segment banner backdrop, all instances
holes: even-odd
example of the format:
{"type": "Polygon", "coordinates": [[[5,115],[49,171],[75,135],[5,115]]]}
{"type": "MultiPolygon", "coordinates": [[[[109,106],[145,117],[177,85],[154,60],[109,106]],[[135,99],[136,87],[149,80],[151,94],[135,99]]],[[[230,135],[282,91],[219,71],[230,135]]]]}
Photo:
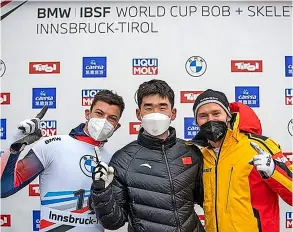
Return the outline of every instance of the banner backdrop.
{"type": "MultiPolygon", "coordinates": [[[[1,155],[8,147],[7,145],[19,121],[34,117],[45,104],[49,105],[49,110],[41,124],[44,136],[59,134],[68,134],[72,128],[85,121],[84,110],[88,108],[95,93],[102,89],[111,89],[124,97],[126,109],[121,119],[122,126],[114,135],[106,146],[112,153],[136,138],[139,125],[135,113],[136,105],[134,97],[139,84],[150,79],[164,79],[175,90],[175,106],[178,110],[177,118],[172,124],[177,130],[177,136],[189,140],[199,131],[193,120],[192,103],[199,94],[208,88],[216,89],[225,92],[230,101],[239,101],[252,107],[261,119],[264,135],[271,137],[278,142],[291,161],[293,128],[292,109],[292,2],[180,2],[49,2],[1,1],[1,60],[0,65],[1,89],[1,155]]],[[[38,177],[34,182],[12,196],[1,200],[1,230],[5,232],[20,232],[39,231],[39,206],[38,177]]],[[[280,199],[281,231],[289,231],[292,226],[292,209],[280,199]]],[[[202,209],[196,208],[204,223],[202,209]]],[[[125,227],[118,231],[127,231],[125,227]]]]}

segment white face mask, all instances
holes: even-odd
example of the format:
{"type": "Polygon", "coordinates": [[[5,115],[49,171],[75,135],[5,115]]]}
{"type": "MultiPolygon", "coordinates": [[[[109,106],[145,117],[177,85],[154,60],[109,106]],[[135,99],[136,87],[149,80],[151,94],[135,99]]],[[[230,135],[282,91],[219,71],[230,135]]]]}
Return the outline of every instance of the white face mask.
{"type": "Polygon", "coordinates": [[[114,132],[114,128],[112,124],[107,121],[106,119],[96,118],[91,118],[88,122],[88,130],[90,135],[94,140],[99,141],[104,141],[111,137],[112,136],[114,132]]]}
{"type": "Polygon", "coordinates": [[[167,115],[159,113],[153,113],[145,115],[142,119],[142,126],[149,134],[154,136],[158,136],[162,134],[167,131],[171,123],[171,120],[167,115]]]}

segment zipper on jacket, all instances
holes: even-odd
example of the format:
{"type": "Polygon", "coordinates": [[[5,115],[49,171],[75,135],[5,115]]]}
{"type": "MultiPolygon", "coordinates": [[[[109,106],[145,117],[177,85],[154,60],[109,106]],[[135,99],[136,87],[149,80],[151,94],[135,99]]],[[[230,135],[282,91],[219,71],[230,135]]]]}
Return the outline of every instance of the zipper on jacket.
{"type": "Polygon", "coordinates": [[[164,158],[167,168],[170,184],[171,188],[171,192],[173,203],[175,214],[176,219],[177,223],[177,228],[179,232],[181,232],[180,227],[180,223],[178,214],[176,206],[175,193],[172,179],[170,169],[167,158],[165,151],[164,144],[162,144],[162,150],[164,158]]]}
{"type": "Polygon", "coordinates": [[[230,172],[230,176],[228,188],[228,191],[226,205],[226,209],[227,211],[228,204],[229,194],[231,181],[233,169],[233,167],[232,167],[230,172]]]}
{"type": "Polygon", "coordinates": [[[216,226],[216,230],[217,232],[219,231],[218,224],[218,220],[217,205],[217,196],[218,178],[217,171],[219,158],[222,146],[221,144],[221,146],[217,156],[215,170],[215,180],[216,178],[215,185],[215,214],[216,226]]]}
{"type": "Polygon", "coordinates": [[[217,160],[216,158],[215,174],[215,180],[216,178],[215,185],[215,211],[216,227],[216,232],[220,231],[219,230],[218,225],[218,221],[217,204],[217,190],[218,184],[217,171],[218,163],[222,147],[226,137],[227,131],[226,131],[224,136],[223,141],[221,145],[219,150],[218,155],[216,155],[217,160]]]}

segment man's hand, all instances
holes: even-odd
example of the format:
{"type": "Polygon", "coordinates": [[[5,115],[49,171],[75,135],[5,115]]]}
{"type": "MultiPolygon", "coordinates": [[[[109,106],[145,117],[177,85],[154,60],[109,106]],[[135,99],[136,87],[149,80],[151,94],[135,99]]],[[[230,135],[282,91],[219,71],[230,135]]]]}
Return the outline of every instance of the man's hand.
{"type": "Polygon", "coordinates": [[[258,154],[257,155],[253,157],[252,163],[256,168],[258,171],[262,176],[262,177],[267,178],[271,177],[273,173],[275,168],[275,164],[273,160],[271,155],[263,150],[263,149],[256,144],[252,142],[251,141],[251,146],[256,150],[258,154]]]}
{"type": "Polygon", "coordinates": [[[113,181],[114,175],[114,168],[110,166],[110,168],[106,163],[102,162],[101,163],[101,158],[99,148],[97,147],[95,147],[95,151],[98,165],[95,167],[93,172],[92,175],[93,182],[92,187],[96,190],[101,190],[107,188],[112,181],[113,181]]]}
{"type": "Polygon", "coordinates": [[[44,106],[40,112],[39,112],[35,118],[31,119],[27,119],[21,122],[20,123],[18,127],[18,131],[16,135],[15,134],[15,139],[16,141],[12,143],[10,147],[11,153],[17,153],[22,151],[25,147],[26,146],[31,144],[39,140],[42,136],[42,134],[40,128],[40,122],[46,113],[48,109],[48,106],[44,106]]]}

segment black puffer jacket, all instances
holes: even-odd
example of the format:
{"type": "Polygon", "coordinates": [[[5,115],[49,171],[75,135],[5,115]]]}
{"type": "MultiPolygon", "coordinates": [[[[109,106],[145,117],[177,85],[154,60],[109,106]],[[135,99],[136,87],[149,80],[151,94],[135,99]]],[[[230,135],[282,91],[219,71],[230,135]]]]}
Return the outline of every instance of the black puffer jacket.
{"type": "Polygon", "coordinates": [[[164,141],[153,138],[142,133],[143,128],[139,133],[137,141],[134,141],[115,153],[109,165],[115,168],[115,177],[113,183],[105,189],[101,191],[96,191],[93,183],[92,192],[93,207],[100,222],[106,229],[115,230],[123,226],[127,221],[129,222],[128,231],[135,232],[193,232],[204,231],[200,221],[194,210],[194,203],[202,204],[203,192],[201,178],[202,162],[202,158],[200,150],[194,146],[185,145],[183,140],[176,138],[176,134],[175,129],[170,127],[170,136],[164,141]]]}

